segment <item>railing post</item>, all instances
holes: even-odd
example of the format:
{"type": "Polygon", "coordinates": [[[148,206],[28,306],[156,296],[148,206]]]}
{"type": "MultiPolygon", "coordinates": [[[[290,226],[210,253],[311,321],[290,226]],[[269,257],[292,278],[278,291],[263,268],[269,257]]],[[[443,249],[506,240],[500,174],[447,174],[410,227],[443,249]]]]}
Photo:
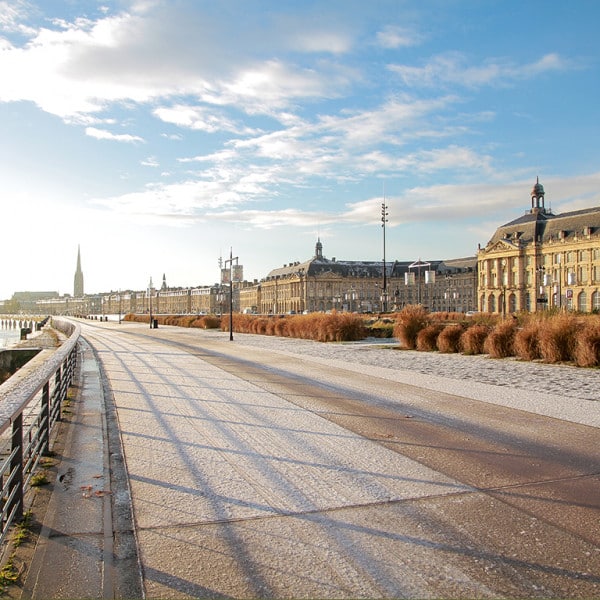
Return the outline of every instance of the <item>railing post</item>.
{"type": "Polygon", "coordinates": [[[42,394],[40,418],[39,422],[40,424],[41,454],[48,454],[49,450],[50,430],[51,426],[50,419],[50,389],[49,382],[43,385],[42,394]]]}
{"type": "Polygon", "coordinates": [[[11,442],[12,457],[10,470],[12,479],[11,489],[14,493],[8,508],[8,515],[15,509],[14,518],[20,520],[23,516],[24,494],[23,485],[24,480],[23,465],[23,417],[21,412],[14,419],[13,424],[11,442]]]}
{"type": "Polygon", "coordinates": [[[54,404],[53,408],[55,411],[57,421],[61,421],[61,409],[63,392],[62,389],[62,365],[59,365],[55,374],[54,397],[54,404]]]}

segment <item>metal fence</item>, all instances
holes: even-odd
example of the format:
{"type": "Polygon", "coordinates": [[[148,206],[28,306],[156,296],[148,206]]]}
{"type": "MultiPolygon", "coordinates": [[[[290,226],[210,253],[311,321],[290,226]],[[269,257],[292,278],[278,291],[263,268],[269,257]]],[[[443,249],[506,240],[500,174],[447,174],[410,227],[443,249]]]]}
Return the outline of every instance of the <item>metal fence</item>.
{"type": "Polygon", "coordinates": [[[77,344],[80,334],[80,325],[54,319],[51,326],[69,336],[57,349],[43,350],[19,371],[0,386],[0,490],[0,544],[4,541],[11,525],[22,518],[24,510],[24,497],[42,457],[49,452],[51,435],[57,423],[61,418],[61,410],[74,376],[77,360],[77,344]]]}

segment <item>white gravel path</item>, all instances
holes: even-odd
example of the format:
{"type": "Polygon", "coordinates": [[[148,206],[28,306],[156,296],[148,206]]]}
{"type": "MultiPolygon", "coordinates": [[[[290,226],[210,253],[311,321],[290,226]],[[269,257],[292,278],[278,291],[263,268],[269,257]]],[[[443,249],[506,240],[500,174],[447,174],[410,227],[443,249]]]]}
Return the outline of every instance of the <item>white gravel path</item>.
{"type": "MultiPolygon", "coordinates": [[[[433,390],[449,393],[600,428],[600,369],[584,369],[568,365],[521,361],[514,359],[493,359],[484,354],[474,356],[400,350],[396,340],[371,340],[341,343],[323,343],[296,339],[235,333],[234,344],[267,349],[290,355],[296,355],[323,364],[372,373],[380,377],[433,390]]],[[[202,332],[203,335],[229,343],[228,335],[220,332],[202,332]]]]}

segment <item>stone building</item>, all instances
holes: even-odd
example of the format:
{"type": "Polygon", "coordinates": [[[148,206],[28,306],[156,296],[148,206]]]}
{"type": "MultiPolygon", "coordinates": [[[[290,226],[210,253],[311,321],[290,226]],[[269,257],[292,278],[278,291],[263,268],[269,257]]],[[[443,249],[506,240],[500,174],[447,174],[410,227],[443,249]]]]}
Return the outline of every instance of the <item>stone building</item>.
{"type": "Polygon", "coordinates": [[[476,309],[476,257],[443,261],[392,261],[385,264],[385,279],[383,261],[345,261],[334,258],[328,259],[324,256],[322,243],[318,239],[313,258],[303,262],[293,262],[272,270],[258,285],[257,300],[257,312],[264,314],[277,314],[335,310],[365,313],[399,310],[409,304],[422,304],[432,310],[448,310],[464,312],[476,309]]]}
{"type": "Polygon", "coordinates": [[[480,311],[505,314],[523,311],[534,312],[551,308],[584,311],[600,310],[600,207],[564,213],[555,215],[545,207],[545,191],[538,179],[531,192],[531,209],[522,216],[498,228],[486,246],[478,250],[478,306],[480,311]]]}

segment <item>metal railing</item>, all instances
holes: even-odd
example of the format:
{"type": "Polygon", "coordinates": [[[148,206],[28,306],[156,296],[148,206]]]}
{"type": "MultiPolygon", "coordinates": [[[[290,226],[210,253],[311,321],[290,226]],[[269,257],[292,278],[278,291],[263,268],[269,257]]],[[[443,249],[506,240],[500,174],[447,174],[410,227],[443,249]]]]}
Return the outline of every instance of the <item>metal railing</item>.
{"type": "Polygon", "coordinates": [[[57,349],[43,350],[19,371],[0,386],[0,438],[2,442],[0,461],[0,544],[4,541],[11,525],[23,517],[25,493],[43,456],[49,453],[51,436],[57,422],[61,420],[61,408],[73,379],[77,362],[77,344],[80,334],[80,325],[54,319],[52,323],[53,328],[63,332],[68,337],[57,349]]]}

